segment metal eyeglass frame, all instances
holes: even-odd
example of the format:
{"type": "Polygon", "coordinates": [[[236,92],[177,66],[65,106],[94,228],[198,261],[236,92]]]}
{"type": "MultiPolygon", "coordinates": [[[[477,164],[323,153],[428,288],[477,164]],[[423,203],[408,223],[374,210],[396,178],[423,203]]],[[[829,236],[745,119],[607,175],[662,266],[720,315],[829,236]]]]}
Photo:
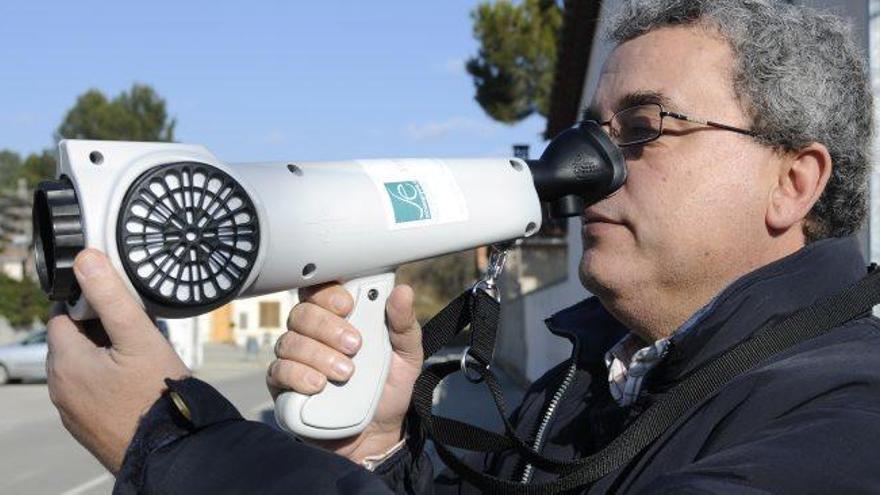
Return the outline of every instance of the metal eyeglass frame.
{"type": "Polygon", "coordinates": [[[602,122],[595,120],[587,120],[602,126],[607,126],[611,129],[611,123],[618,115],[624,112],[630,111],[635,108],[652,106],[657,107],[660,118],[660,125],[658,130],[656,136],[623,144],[614,143],[619,147],[633,146],[643,144],[657,140],[663,135],[663,119],[666,117],[671,117],[678,120],[699,124],[730,131],[757,138],[758,134],[753,131],[717,122],[690,117],[681,113],[666,111],[660,103],[643,103],[643,104],[635,105],[622,109],[616,112],[606,121],[602,122]]]}

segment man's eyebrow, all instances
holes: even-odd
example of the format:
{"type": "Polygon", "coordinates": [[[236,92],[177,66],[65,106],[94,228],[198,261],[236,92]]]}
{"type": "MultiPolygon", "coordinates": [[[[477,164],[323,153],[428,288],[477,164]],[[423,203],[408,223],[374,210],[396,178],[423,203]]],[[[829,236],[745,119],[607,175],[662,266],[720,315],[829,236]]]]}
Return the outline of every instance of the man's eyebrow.
{"type": "Polygon", "coordinates": [[[672,102],[670,98],[664,94],[658,91],[640,91],[638,92],[628,93],[619,99],[615,108],[615,111],[634,106],[648,104],[658,104],[665,107],[668,106],[672,106],[672,102]]]}
{"type": "MultiPolygon", "coordinates": [[[[619,98],[613,108],[614,112],[630,107],[647,104],[658,104],[664,107],[674,107],[674,104],[670,98],[664,94],[658,91],[638,91],[625,94],[619,98]]],[[[612,115],[603,116],[598,107],[592,105],[583,110],[583,120],[589,120],[601,122],[610,117],[612,115]]]]}

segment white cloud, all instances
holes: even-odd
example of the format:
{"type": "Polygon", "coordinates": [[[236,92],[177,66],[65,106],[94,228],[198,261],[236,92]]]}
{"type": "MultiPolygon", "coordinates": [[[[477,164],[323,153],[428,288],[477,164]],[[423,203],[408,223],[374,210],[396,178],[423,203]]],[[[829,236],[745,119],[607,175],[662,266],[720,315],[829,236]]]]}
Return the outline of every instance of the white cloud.
{"type": "Polygon", "coordinates": [[[274,130],[267,133],[264,137],[262,141],[266,144],[271,145],[279,145],[283,144],[287,142],[287,138],[286,134],[278,130],[274,130]]]}
{"type": "Polygon", "coordinates": [[[465,68],[466,60],[463,58],[449,58],[444,62],[443,66],[443,70],[447,73],[453,75],[460,75],[465,73],[465,68]]]}
{"type": "Polygon", "coordinates": [[[497,125],[491,123],[478,121],[464,117],[454,117],[444,121],[440,121],[423,123],[410,123],[407,127],[407,132],[411,138],[418,140],[439,138],[451,134],[460,134],[465,133],[485,135],[491,134],[497,129],[497,125]]]}
{"type": "Polygon", "coordinates": [[[432,73],[456,76],[462,76],[466,74],[466,65],[467,57],[450,57],[441,61],[435,61],[430,64],[429,68],[432,73]]]}

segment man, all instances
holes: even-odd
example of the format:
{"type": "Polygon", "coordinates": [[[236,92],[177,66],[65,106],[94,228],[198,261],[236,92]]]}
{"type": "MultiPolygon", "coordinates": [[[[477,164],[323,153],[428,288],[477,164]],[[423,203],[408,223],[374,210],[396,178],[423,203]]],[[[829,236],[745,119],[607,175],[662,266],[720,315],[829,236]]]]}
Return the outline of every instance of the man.
{"type": "MultiPolygon", "coordinates": [[[[595,296],[548,319],[551,331],[574,342],[573,357],[534,383],[512,418],[519,434],[536,442],[541,453],[554,458],[580,458],[601,450],[662,392],[769,323],[855,283],[867,273],[852,235],[865,221],[872,104],[864,62],[839,19],[770,0],[635,0],[624,2],[610,36],[618,44],[605,65],[587,117],[600,122],[626,154],[629,180],[616,194],[584,210],[582,282],[595,296]]],[[[95,350],[63,316],[51,322],[50,389],[69,430],[115,473],[122,466],[117,487],[164,493],[206,490],[348,492],[476,493],[476,489],[449,472],[432,481],[430,464],[419,451],[418,425],[403,429],[413,383],[421,366],[420,331],[412,312],[412,291],[398,287],[386,309],[396,354],[374,423],[354,438],[316,444],[354,462],[311,450],[259,425],[245,422],[211,389],[193,379],[170,383],[171,391],[163,393],[162,379],[187,374],[165,347],[148,340],[150,324],[130,300],[118,304],[120,283],[99,254],[89,251],[77,258],[76,272],[85,294],[96,308],[114,345],[109,351],[95,350]]],[[[878,320],[866,315],[773,357],[730,382],[718,394],[689,413],[628,464],[575,493],[629,492],[634,493],[855,493],[880,491],[880,471],[873,444],[880,435],[880,369],[878,320]]],[[[307,294],[290,315],[290,331],[279,341],[267,381],[274,395],[285,388],[313,394],[330,379],[343,381],[351,372],[359,334],[343,320],[353,303],[339,285],[329,285],[307,294]]],[[[525,483],[542,483],[554,478],[511,453],[473,458],[470,464],[490,474],[525,483]]]]}

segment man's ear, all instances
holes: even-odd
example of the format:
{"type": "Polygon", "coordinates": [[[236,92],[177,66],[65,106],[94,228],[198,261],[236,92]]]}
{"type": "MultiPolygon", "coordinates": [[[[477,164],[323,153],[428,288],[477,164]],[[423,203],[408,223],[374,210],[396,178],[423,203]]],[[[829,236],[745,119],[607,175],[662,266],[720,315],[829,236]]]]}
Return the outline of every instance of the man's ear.
{"type": "Polygon", "coordinates": [[[803,221],[823,193],[832,172],[832,160],[829,152],[823,144],[814,142],[796,151],[783,153],[778,164],[777,182],[771,190],[766,217],[767,227],[773,231],[782,232],[803,221]]]}

